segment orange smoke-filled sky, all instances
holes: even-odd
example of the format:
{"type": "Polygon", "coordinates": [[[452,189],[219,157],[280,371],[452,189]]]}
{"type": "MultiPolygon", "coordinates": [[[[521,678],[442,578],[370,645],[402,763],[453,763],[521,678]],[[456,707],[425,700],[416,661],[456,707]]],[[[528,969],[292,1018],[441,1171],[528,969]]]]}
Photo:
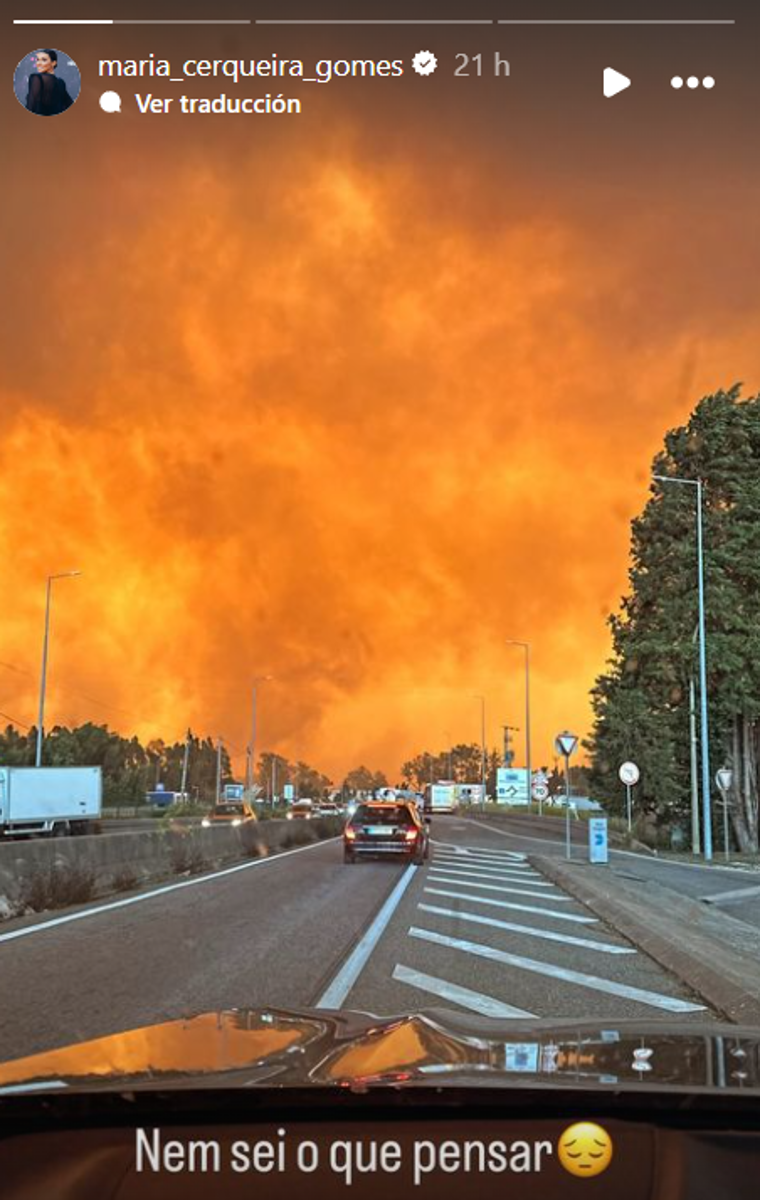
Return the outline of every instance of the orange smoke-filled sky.
{"type": "MultiPolygon", "coordinates": [[[[684,420],[699,395],[742,378],[750,391],[760,383],[756,278],[741,231],[755,206],[750,193],[734,194],[730,230],[717,207],[718,188],[684,212],[672,179],[656,193],[617,191],[610,216],[601,175],[585,200],[546,172],[508,176],[474,146],[467,170],[451,173],[431,145],[378,160],[346,119],[328,135],[216,153],[132,140],[66,180],[51,215],[48,196],[31,186],[17,195],[6,322],[9,337],[0,428],[0,711],[34,724],[46,575],[78,568],[83,576],[55,584],[47,723],[96,720],[141,737],[179,738],[186,728],[227,738],[238,766],[249,734],[251,677],[273,675],[260,693],[259,747],[315,763],[336,778],[360,763],[390,772],[417,750],[480,739],[479,694],[485,695],[489,744],[499,745],[502,722],[523,727],[522,657],[507,637],[531,642],[534,762],[550,763],[556,730],[590,728],[588,691],[609,653],[606,619],[626,586],[629,522],[646,498],[649,464],[667,428],[684,420]]],[[[80,166],[86,151],[69,141],[80,166]]]]}

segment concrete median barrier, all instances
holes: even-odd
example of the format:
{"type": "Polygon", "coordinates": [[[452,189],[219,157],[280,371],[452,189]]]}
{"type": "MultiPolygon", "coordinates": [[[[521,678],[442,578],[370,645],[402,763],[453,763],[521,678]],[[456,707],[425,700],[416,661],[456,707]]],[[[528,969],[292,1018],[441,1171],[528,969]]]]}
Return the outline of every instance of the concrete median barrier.
{"type": "Polygon", "coordinates": [[[59,907],[137,888],[145,884],[187,874],[196,874],[251,857],[262,857],[340,834],[343,822],[329,817],[312,821],[265,820],[236,827],[212,828],[172,824],[151,830],[70,838],[18,840],[0,843],[0,915],[13,916],[26,912],[59,907]]]}

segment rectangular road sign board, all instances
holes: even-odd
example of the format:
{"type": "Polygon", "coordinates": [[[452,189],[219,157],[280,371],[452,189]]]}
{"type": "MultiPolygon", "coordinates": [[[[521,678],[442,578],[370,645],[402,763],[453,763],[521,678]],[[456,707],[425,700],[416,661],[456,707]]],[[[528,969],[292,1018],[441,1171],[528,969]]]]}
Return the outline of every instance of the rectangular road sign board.
{"type": "Polygon", "coordinates": [[[239,800],[243,798],[244,788],[243,784],[232,783],[234,784],[226,784],[224,787],[224,800],[239,800]]]}
{"type": "Polygon", "coordinates": [[[506,804],[519,805],[528,805],[529,800],[527,770],[522,768],[501,767],[497,769],[497,802],[506,804]]]}
{"type": "Polygon", "coordinates": [[[588,820],[589,832],[589,862],[608,864],[608,849],[607,822],[606,818],[592,818],[588,820]]]}
{"type": "Polygon", "coordinates": [[[294,797],[294,785],[290,783],[286,783],[283,790],[284,792],[284,799],[287,801],[291,801],[294,797]]]}

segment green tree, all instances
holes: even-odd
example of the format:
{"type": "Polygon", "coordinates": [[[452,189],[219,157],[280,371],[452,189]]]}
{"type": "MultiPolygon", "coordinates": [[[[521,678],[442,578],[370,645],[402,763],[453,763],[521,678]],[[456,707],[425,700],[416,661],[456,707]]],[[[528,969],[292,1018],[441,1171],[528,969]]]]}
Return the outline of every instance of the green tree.
{"type": "Polygon", "coordinates": [[[363,765],[350,771],[344,779],[342,787],[348,792],[372,791],[378,788],[389,786],[386,775],[380,771],[373,772],[363,765]]]}
{"type": "MultiPolygon", "coordinates": [[[[591,754],[590,786],[593,794],[622,813],[625,791],[616,774],[621,761],[633,758],[642,770],[635,801],[662,821],[685,818],[689,808],[689,684],[696,677],[697,569],[695,534],[696,488],[653,481],[649,502],[632,524],[629,591],[610,620],[613,654],[606,673],[599,678],[591,695],[596,723],[587,747],[591,754]]],[[[707,693],[711,727],[710,754],[713,767],[725,761],[735,768],[729,808],[737,841],[745,851],[758,848],[758,759],[760,755],[760,396],[741,400],[739,385],[700,400],[687,424],[669,432],[654,462],[654,475],[702,480],[706,587],[707,693]]]]}

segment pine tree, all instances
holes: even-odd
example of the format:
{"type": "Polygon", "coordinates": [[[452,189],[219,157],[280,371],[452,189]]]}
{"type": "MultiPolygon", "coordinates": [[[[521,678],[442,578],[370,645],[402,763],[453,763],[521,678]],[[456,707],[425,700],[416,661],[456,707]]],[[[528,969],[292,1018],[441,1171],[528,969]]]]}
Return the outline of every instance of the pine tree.
{"type": "MultiPolygon", "coordinates": [[[[696,488],[653,481],[650,500],[632,524],[630,588],[610,622],[613,658],[591,692],[596,722],[588,747],[592,755],[591,792],[614,810],[623,811],[624,790],[616,775],[621,761],[634,759],[642,771],[636,802],[665,822],[684,817],[689,810],[689,685],[697,675],[697,619],[696,488]]],[[[726,763],[734,769],[729,809],[735,835],[741,850],[758,849],[758,762],[760,755],[760,396],[741,399],[739,385],[701,399],[686,425],[670,431],[653,465],[655,475],[702,480],[706,595],[707,695],[710,720],[710,755],[713,768],[726,763]]]]}

